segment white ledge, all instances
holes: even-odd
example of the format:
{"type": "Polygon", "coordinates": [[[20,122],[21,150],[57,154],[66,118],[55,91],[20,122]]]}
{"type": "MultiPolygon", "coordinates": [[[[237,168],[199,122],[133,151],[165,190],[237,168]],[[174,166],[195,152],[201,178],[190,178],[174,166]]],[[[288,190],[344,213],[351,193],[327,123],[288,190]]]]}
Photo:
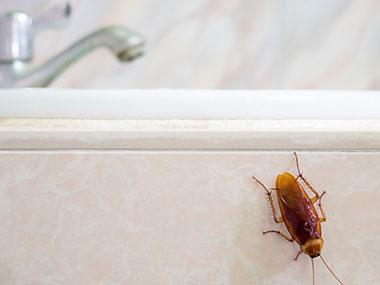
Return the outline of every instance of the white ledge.
{"type": "Polygon", "coordinates": [[[197,90],[64,90],[42,89],[14,89],[0,91],[0,145],[1,150],[68,149],[113,149],[136,150],[332,150],[380,150],[380,91],[307,91],[303,90],[265,91],[197,90]]]}
{"type": "Polygon", "coordinates": [[[0,118],[65,118],[88,119],[227,119],[380,119],[380,91],[328,91],[290,90],[273,91],[235,90],[79,90],[29,89],[11,89],[0,91],[0,118]]]}

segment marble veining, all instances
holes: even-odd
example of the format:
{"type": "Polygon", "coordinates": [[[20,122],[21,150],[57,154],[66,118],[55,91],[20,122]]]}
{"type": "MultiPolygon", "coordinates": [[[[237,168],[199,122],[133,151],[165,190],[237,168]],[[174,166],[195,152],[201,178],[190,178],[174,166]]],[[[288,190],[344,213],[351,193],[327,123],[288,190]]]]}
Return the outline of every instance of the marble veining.
{"type": "MultiPolygon", "coordinates": [[[[147,52],[145,57],[131,64],[121,65],[106,51],[100,50],[88,56],[72,67],[51,86],[59,88],[192,88],[276,89],[280,88],[323,89],[379,89],[380,83],[379,37],[380,25],[380,2],[376,0],[354,1],[337,0],[321,1],[293,0],[221,0],[187,1],[165,0],[160,1],[142,0],[106,1],[78,0],[78,6],[68,27],[62,30],[46,31],[36,38],[36,59],[40,62],[61,51],[65,47],[96,28],[106,25],[125,25],[141,33],[147,39],[147,52]]],[[[0,2],[0,11],[21,8],[34,15],[40,14],[43,8],[63,0],[6,0],[0,2]]]]}
{"type": "MultiPolygon", "coordinates": [[[[296,285],[311,284],[311,268],[309,258],[303,255],[297,262],[292,261],[299,248],[274,236],[262,236],[261,231],[269,229],[285,229],[273,223],[264,192],[249,178],[254,174],[269,186],[273,185],[276,173],[295,170],[292,152],[273,152],[237,151],[233,152],[181,151],[158,152],[138,151],[1,151],[0,156],[0,249],[0,284],[225,284],[255,284],[266,285],[289,284],[296,285]]],[[[305,175],[319,191],[328,191],[324,201],[328,221],[322,225],[325,240],[324,257],[347,284],[380,284],[380,237],[378,207],[380,196],[378,174],[380,170],[380,152],[299,152],[301,166],[305,175]]],[[[317,259],[317,284],[337,284],[317,259]]]]}

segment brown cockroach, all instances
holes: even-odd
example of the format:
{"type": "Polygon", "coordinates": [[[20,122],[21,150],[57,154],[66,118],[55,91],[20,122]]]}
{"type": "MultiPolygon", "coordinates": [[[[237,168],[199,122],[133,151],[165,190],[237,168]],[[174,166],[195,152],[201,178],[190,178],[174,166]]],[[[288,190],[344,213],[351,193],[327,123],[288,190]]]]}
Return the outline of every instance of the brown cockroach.
{"type": "Polygon", "coordinates": [[[320,195],[303,176],[300,170],[298,157],[294,151],[295,160],[298,173],[297,178],[287,172],[278,175],[276,179],[276,187],[270,189],[276,192],[281,215],[277,217],[272,194],[264,184],[255,177],[252,178],[263,187],[267,195],[275,223],[284,223],[291,237],[288,236],[277,230],[272,230],[264,231],[263,234],[274,233],[278,234],[284,239],[290,242],[296,241],[300,246],[300,250],[295,258],[296,261],[301,253],[310,256],[311,260],[313,281],[313,285],[315,284],[315,279],[314,258],[320,257],[326,267],[340,284],[344,284],[327,264],[321,255],[321,252],[324,242],[322,238],[321,223],[326,221],[326,216],[321,204],[321,199],[326,193],[325,191],[320,195]],[[300,179],[306,187],[310,189],[315,196],[310,198],[303,187],[299,182],[300,179]],[[314,205],[317,201],[321,216],[320,218],[314,205]]]}

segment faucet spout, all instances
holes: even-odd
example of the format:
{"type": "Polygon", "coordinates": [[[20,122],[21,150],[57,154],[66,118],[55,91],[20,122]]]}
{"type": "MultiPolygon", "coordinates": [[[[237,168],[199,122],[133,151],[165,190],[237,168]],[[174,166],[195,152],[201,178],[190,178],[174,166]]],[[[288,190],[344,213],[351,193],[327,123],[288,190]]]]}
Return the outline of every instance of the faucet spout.
{"type": "Polygon", "coordinates": [[[3,76],[0,75],[0,87],[45,87],[50,83],[69,66],[88,53],[97,48],[103,47],[108,48],[121,62],[131,61],[143,55],[144,41],[141,36],[123,27],[107,27],[94,32],[71,46],[39,67],[29,68],[27,64],[20,62],[14,62],[8,66],[7,77],[2,70],[3,76]]]}

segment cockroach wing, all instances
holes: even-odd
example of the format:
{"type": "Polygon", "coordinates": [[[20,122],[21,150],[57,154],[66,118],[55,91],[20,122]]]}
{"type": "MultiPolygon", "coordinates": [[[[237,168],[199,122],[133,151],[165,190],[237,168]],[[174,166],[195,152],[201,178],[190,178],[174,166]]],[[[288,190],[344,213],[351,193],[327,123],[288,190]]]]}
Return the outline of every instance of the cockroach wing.
{"type": "Polygon", "coordinates": [[[291,236],[297,243],[301,245],[312,239],[321,238],[321,228],[319,218],[316,210],[312,202],[306,192],[294,177],[294,176],[288,173],[279,174],[276,180],[276,192],[280,210],[285,224],[291,236]]]}

